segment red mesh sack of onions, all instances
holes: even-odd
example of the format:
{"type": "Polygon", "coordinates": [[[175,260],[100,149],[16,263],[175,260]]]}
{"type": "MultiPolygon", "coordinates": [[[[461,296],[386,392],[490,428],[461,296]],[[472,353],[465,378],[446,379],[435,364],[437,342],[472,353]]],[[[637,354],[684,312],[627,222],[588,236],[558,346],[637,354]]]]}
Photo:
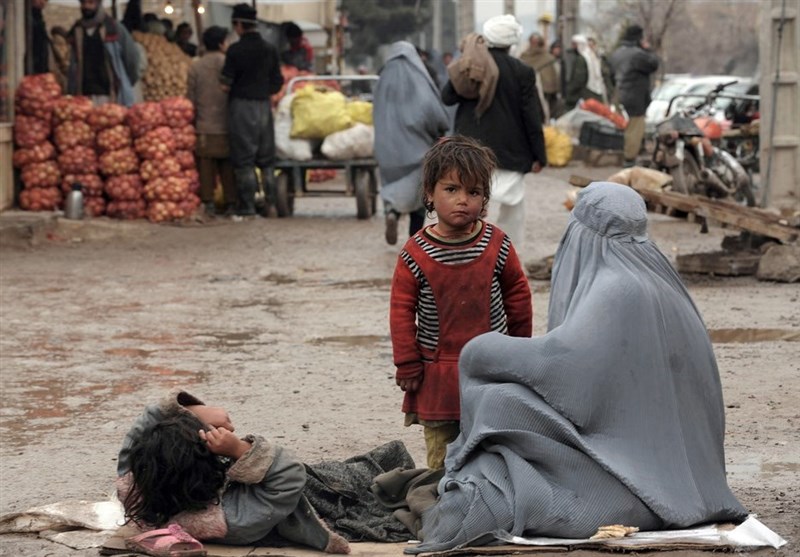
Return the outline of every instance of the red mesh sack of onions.
{"type": "Polygon", "coordinates": [[[93,110],[93,104],[90,98],[85,96],[74,96],[68,95],[56,99],[53,104],[53,118],[55,123],[58,124],[68,121],[75,120],[84,122],[93,110]]]}
{"type": "Polygon", "coordinates": [[[143,135],[147,132],[156,128],[167,125],[167,121],[163,110],[160,104],[156,102],[145,102],[134,105],[127,110],[126,121],[131,130],[135,138],[143,135]]]}
{"type": "Polygon", "coordinates": [[[14,122],[14,139],[18,146],[25,148],[32,147],[47,140],[51,132],[51,127],[48,121],[35,117],[16,114],[14,122]]]}
{"type": "Polygon", "coordinates": [[[87,123],[80,121],[66,121],[56,127],[54,131],[54,141],[59,151],[64,151],[73,147],[80,146],[93,147],[95,143],[95,133],[87,123]]]}
{"type": "Polygon", "coordinates": [[[157,178],[150,181],[144,186],[144,195],[147,200],[156,201],[172,201],[176,202],[184,200],[189,193],[189,181],[184,177],[170,176],[172,177],[157,178]]]}
{"type": "Polygon", "coordinates": [[[65,194],[70,192],[74,183],[80,183],[82,186],[82,191],[85,196],[102,196],[105,190],[103,182],[101,178],[98,174],[66,174],[63,178],[61,185],[62,190],[65,194]]]}
{"type": "Polygon", "coordinates": [[[31,147],[18,149],[13,153],[12,162],[15,167],[20,168],[36,162],[43,162],[49,160],[54,159],[56,155],[55,147],[48,141],[44,141],[31,147]]]}
{"type": "Polygon", "coordinates": [[[62,202],[63,198],[60,189],[56,187],[35,187],[37,188],[25,189],[20,192],[19,200],[21,208],[25,210],[38,211],[55,210],[62,202]]]}
{"type": "Polygon", "coordinates": [[[160,103],[166,118],[166,122],[173,127],[181,127],[192,123],[194,119],[194,108],[190,100],[184,97],[171,97],[162,100],[160,103]]]}
{"type": "Polygon", "coordinates": [[[131,200],[138,200],[143,198],[143,187],[141,177],[137,174],[123,174],[125,175],[113,176],[107,179],[105,186],[105,193],[113,200],[120,200],[124,201],[131,200]]]}
{"type": "Polygon", "coordinates": [[[117,125],[102,130],[97,133],[96,142],[98,148],[103,151],[110,151],[132,146],[132,138],[130,130],[127,126],[121,125],[117,125]]]}
{"type": "Polygon", "coordinates": [[[96,152],[91,147],[81,146],[76,146],[62,152],[58,157],[58,164],[61,170],[65,174],[93,174],[98,172],[98,162],[96,152]]]}
{"type": "Polygon", "coordinates": [[[55,161],[48,161],[29,164],[22,169],[21,174],[21,179],[26,188],[58,188],[61,182],[61,172],[58,165],[55,161]]]}
{"type": "Polygon", "coordinates": [[[115,176],[137,172],[139,168],[139,160],[133,149],[129,148],[117,149],[119,150],[109,151],[101,154],[99,158],[99,169],[101,173],[107,176],[115,176]]]}
{"type": "Polygon", "coordinates": [[[104,215],[106,212],[106,200],[101,196],[84,196],[83,205],[85,214],[94,217],[98,217],[104,215]]]}
{"type": "Polygon", "coordinates": [[[141,198],[136,200],[114,200],[109,202],[106,207],[106,213],[109,217],[121,219],[135,219],[144,218],[147,214],[147,207],[146,202],[141,198]]]}
{"type": "Polygon", "coordinates": [[[50,73],[24,76],[16,90],[15,107],[15,113],[24,115],[31,116],[50,122],[52,114],[54,100],[60,96],[62,91],[54,75],[50,73]]]}
{"type": "Polygon", "coordinates": [[[155,223],[182,219],[186,217],[185,211],[178,203],[170,201],[154,201],[148,205],[147,212],[147,219],[155,223]]]}
{"type": "Polygon", "coordinates": [[[137,154],[144,159],[162,159],[173,154],[176,149],[176,144],[172,129],[166,126],[162,126],[147,132],[143,135],[135,140],[134,145],[137,154]]]}
{"type": "Polygon", "coordinates": [[[178,207],[184,212],[185,216],[190,216],[195,213],[200,206],[201,202],[200,198],[196,194],[190,193],[186,198],[178,203],[178,207]]]}
{"type": "Polygon", "coordinates": [[[101,130],[123,124],[125,122],[128,109],[122,105],[111,103],[94,107],[87,117],[86,122],[95,130],[101,130]]]}
{"type": "Polygon", "coordinates": [[[178,150],[173,154],[178,161],[182,169],[189,169],[196,168],[196,164],[195,160],[194,155],[192,151],[186,150],[178,150]]]}
{"type": "Polygon", "coordinates": [[[199,180],[199,172],[195,169],[187,169],[183,171],[183,175],[189,182],[189,189],[190,193],[198,193],[200,185],[199,180]]]}
{"type": "Polygon", "coordinates": [[[140,169],[140,176],[145,181],[149,181],[159,177],[178,176],[182,176],[183,172],[178,161],[175,157],[168,156],[162,159],[146,160],[142,162],[140,169]]]}
{"type": "Polygon", "coordinates": [[[179,128],[173,128],[176,147],[179,150],[194,150],[196,145],[196,135],[194,126],[190,125],[187,125],[179,128]]]}

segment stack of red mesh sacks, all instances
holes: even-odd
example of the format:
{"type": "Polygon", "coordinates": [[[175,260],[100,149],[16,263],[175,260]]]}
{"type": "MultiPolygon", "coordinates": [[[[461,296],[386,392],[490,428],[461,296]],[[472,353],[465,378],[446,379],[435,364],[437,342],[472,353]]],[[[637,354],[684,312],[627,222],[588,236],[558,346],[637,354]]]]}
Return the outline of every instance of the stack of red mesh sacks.
{"type": "Polygon", "coordinates": [[[167,124],[168,120],[164,109],[160,103],[146,102],[132,106],[129,110],[127,120],[133,134],[135,151],[142,160],[139,172],[144,185],[144,196],[147,201],[147,218],[152,222],[162,222],[182,219],[191,214],[192,210],[188,210],[193,203],[190,197],[190,180],[186,177],[177,155],[177,139],[172,127],[167,124]]]}
{"type": "Polygon", "coordinates": [[[199,190],[199,176],[194,155],[196,144],[196,130],[193,124],[194,118],[194,108],[190,100],[184,97],[171,97],[159,101],[164,111],[168,126],[172,128],[176,144],[176,150],[174,155],[180,166],[184,177],[189,180],[189,196],[180,204],[188,216],[194,213],[200,205],[201,201],[197,195],[199,190]]]}
{"type": "Polygon", "coordinates": [[[87,119],[88,123],[97,133],[96,143],[99,156],[99,170],[106,177],[104,190],[109,200],[105,213],[110,217],[122,219],[136,219],[145,217],[146,204],[143,197],[143,189],[139,173],[139,160],[134,150],[131,129],[125,124],[128,108],[118,104],[110,103],[93,108],[87,119]]]}
{"type": "Polygon", "coordinates": [[[103,196],[104,186],[98,171],[98,163],[95,148],[95,132],[87,122],[89,116],[93,108],[93,103],[88,97],[76,96],[62,96],[53,103],[53,138],[58,151],[58,163],[62,176],[62,190],[65,196],[76,182],[82,185],[84,213],[93,217],[105,215],[106,202],[103,196]]]}
{"type": "Polygon", "coordinates": [[[23,209],[35,211],[55,210],[63,200],[60,187],[61,175],[56,159],[56,151],[52,143],[48,141],[51,131],[53,103],[61,94],[60,87],[51,73],[23,77],[16,93],[14,139],[18,147],[13,156],[13,165],[21,170],[21,177],[24,187],[20,195],[20,205],[23,209]]]}

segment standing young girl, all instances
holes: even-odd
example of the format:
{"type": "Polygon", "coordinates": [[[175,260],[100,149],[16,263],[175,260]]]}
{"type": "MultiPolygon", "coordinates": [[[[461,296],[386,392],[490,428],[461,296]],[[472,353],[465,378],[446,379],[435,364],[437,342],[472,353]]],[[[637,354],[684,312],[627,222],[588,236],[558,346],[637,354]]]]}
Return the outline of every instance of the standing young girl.
{"type": "Polygon", "coordinates": [[[417,423],[424,427],[428,468],[443,468],[446,447],[459,433],[458,359],[462,347],[475,336],[491,331],[526,337],[532,335],[532,301],[527,279],[511,242],[503,231],[480,218],[489,199],[491,178],[496,163],[492,151],[475,140],[460,135],[441,139],[426,155],[423,164],[423,192],[427,212],[436,212],[438,222],[421,230],[408,240],[399,256],[392,283],[390,324],[397,383],[405,393],[403,405],[406,426],[417,423]]]}

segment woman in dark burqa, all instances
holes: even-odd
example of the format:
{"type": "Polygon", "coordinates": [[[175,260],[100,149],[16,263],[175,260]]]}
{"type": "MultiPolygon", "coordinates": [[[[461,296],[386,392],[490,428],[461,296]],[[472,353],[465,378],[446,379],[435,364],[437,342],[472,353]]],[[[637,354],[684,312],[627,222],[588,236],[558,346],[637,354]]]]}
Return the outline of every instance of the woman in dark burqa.
{"type": "Polygon", "coordinates": [[[727,486],[724,453],[724,408],[718,368],[705,324],[676,271],[648,236],[645,203],[633,189],[613,183],[593,183],[581,193],[559,247],[554,264],[547,335],[523,340],[488,332],[467,343],[460,357],[461,434],[448,448],[439,501],[422,515],[422,543],[408,552],[438,551],[469,543],[498,529],[516,535],[588,538],[602,525],[623,524],[646,530],[675,529],[709,522],[742,521],[747,513],[727,486]]]}
{"type": "Polygon", "coordinates": [[[449,125],[448,118],[436,84],[414,45],[403,40],[392,44],[374,92],[373,107],[373,117],[375,132],[374,150],[381,177],[381,193],[386,219],[386,239],[389,244],[397,244],[397,223],[401,214],[410,214],[409,235],[416,233],[424,224],[425,213],[421,191],[422,158],[438,138],[446,134],[449,125]]]}

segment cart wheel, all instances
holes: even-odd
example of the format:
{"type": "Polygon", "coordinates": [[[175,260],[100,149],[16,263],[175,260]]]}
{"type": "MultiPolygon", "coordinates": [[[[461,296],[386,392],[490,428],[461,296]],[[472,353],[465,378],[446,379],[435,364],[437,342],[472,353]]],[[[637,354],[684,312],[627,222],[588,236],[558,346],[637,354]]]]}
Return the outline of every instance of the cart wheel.
{"type": "Polygon", "coordinates": [[[375,196],[371,188],[371,181],[369,171],[364,169],[358,169],[354,171],[354,186],[357,208],[357,218],[363,220],[371,217],[375,210],[375,196]]]}
{"type": "Polygon", "coordinates": [[[294,211],[294,189],[291,183],[290,170],[284,170],[276,177],[276,209],[279,217],[283,217],[292,216],[294,211]]]}
{"type": "Polygon", "coordinates": [[[375,214],[377,210],[378,186],[377,172],[374,168],[369,170],[369,181],[371,200],[371,210],[372,214],[375,214]]]}

